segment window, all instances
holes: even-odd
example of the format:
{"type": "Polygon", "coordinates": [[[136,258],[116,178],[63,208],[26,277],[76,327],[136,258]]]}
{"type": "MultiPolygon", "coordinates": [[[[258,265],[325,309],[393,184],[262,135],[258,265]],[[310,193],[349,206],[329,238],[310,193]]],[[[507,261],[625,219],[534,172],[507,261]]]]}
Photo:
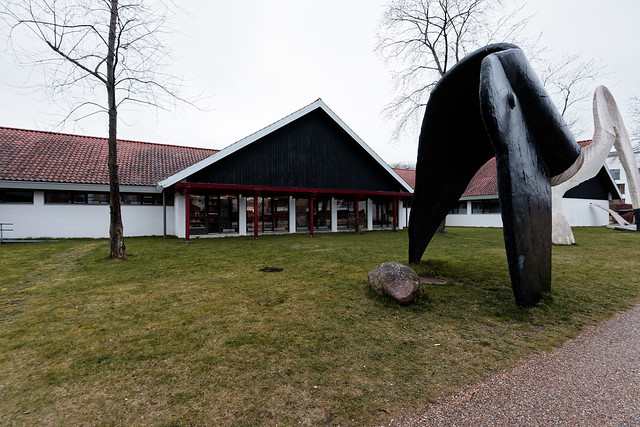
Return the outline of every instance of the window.
{"type": "Polygon", "coordinates": [[[314,228],[317,230],[327,230],[331,229],[331,198],[319,198],[314,200],[314,228]]]}
{"type": "MultiPolygon", "coordinates": [[[[190,195],[190,234],[207,234],[234,233],[239,231],[239,220],[238,195],[214,195],[190,195]]],[[[145,204],[144,198],[142,203],[145,204]]]]}
{"type": "Polygon", "coordinates": [[[337,229],[355,229],[355,200],[336,199],[337,213],[337,229]]]}
{"type": "MultiPolygon", "coordinates": [[[[289,227],[289,196],[263,197],[258,196],[257,200],[258,230],[262,232],[288,231],[289,227]]],[[[254,233],[254,197],[247,197],[247,204],[246,208],[247,216],[247,232],[254,233]]]]}
{"type": "Polygon", "coordinates": [[[239,214],[238,195],[221,195],[219,198],[218,210],[219,218],[219,223],[216,230],[216,225],[210,226],[210,231],[221,233],[239,232],[239,214]]]}
{"type": "MultiPolygon", "coordinates": [[[[331,198],[313,198],[313,220],[314,230],[327,230],[331,228],[331,198]]],[[[296,231],[304,231],[309,230],[309,199],[305,198],[296,199],[296,231]]]]}
{"type": "Polygon", "coordinates": [[[617,184],[619,190],[621,194],[625,194],[625,184],[617,184]]]}
{"type": "Polygon", "coordinates": [[[33,191],[11,190],[0,190],[0,203],[12,203],[29,204],[33,204],[33,191]]]}
{"type": "Polygon", "coordinates": [[[501,212],[500,205],[498,200],[483,200],[477,201],[472,202],[472,214],[492,214],[501,212]]]}
{"type": "Polygon", "coordinates": [[[309,200],[305,198],[298,198],[295,200],[296,218],[296,231],[304,231],[309,230],[309,200]]]}
{"type": "Polygon", "coordinates": [[[620,169],[611,169],[610,171],[614,180],[619,180],[620,178],[620,169]]]}
{"type": "Polygon", "coordinates": [[[372,220],[374,228],[379,228],[392,227],[393,215],[393,202],[388,200],[387,201],[377,200],[373,202],[373,218],[372,220]]]}
{"type": "MultiPolygon", "coordinates": [[[[356,230],[356,204],[354,199],[336,199],[337,223],[336,225],[338,229],[343,229],[356,230]]],[[[358,200],[358,221],[360,230],[367,228],[367,217],[368,213],[367,208],[367,200],[358,200]]]]}
{"type": "Polygon", "coordinates": [[[205,222],[206,214],[205,207],[205,203],[206,197],[197,195],[190,195],[188,199],[189,199],[189,210],[190,214],[189,223],[189,230],[190,234],[194,235],[199,234],[206,234],[207,230],[205,222]]]}
{"type": "Polygon", "coordinates": [[[142,196],[138,194],[121,194],[121,203],[124,205],[140,205],[141,203],[142,196]]]}
{"type": "Polygon", "coordinates": [[[367,228],[367,224],[368,206],[367,200],[359,200],[358,203],[358,218],[359,228],[360,230],[365,229],[367,228]]]}
{"type": "Polygon", "coordinates": [[[70,192],[65,192],[52,191],[48,192],[45,192],[45,204],[68,204],[72,202],[72,196],[70,192]]]}
{"type": "Polygon", "coordinates": [[[449,212],[452,214],[467,214],[467,202],[465,201],[461,201],[449,212]]]}
{"type": "Polygon", "coordinates": [[[87,193],[87,204],[97,204],[108,205],[110,200],[109,195],[108,193],[87,193]]]}
{"type": "MultiPolygon", "coordinates": [[[[91,192],[69,191],[47,191],[45,194],[45,204],[79,204],[102,205],[108,205],[110,200],[109,192],[91,192]]],[[[162,206],[163,202],[163,198],[162,194],[149,194],[121,193],[121,203],[124,205],[145,205],[162,206]]],[[[166,192],[166,206],[173,206],[174,202],[173,195],[173,191],[166,192]]]]}

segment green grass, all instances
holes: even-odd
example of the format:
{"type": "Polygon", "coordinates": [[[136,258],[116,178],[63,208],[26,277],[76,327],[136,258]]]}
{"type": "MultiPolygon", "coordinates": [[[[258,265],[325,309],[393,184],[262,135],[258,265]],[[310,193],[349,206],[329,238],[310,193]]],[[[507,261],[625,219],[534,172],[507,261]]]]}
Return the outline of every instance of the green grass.
{"type": "Polygon", "coordinates": [[[553,248],[553,291],[536,307],[524,310],[513,303],[501,230],[449,228],[449,236],[436,236],[415,271],[447,279],[447,285],[426,285],[426,299],[406,309],[368,291],[367,272],[386,260],[407,263],[408,234],[387,232],[273,236],[193,240],[189,245],[178,239],[127,238],[128,258],[119,262],[106,259],[108,242],[100,239],[1,245],[0,251],[0,425],[134,424],[139,425],[366,425],[411,412],[475,379],[511,364],[526,355],[552,348],[584,329],[640,301],[640,233],[625,233],[602,229],[575,229],[578,246],[553,248]],[[262,267],[284,267],[283,272],[258,272],[262,267]]]}

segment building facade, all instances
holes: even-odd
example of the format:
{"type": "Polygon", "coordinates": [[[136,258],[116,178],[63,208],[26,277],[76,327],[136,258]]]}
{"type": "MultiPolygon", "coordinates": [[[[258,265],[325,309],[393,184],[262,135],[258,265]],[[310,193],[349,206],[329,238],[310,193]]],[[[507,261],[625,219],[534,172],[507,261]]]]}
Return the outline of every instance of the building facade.
{"type": "MultiPolygon", "coordinates": [[[[402,228],[405,221],[403,203],[411,198],[412,188],[355,134],[321,99],[222,150],[213,150],[119,140],[119,156],[123,225],[126,236],[159,235],[175,235],[188,240],[195,237],[304,232],[308,233],[402,228]]],[[[0,129],[0,222],[13,223],[12,238],[107,237],[109,228],[109,205],[106,140],[101,138],[4,128],[0,129]]]]}
{"type": "MultiPolygon", "coordinates": [[[[481,167],[471,180],[457,205],[453,207],[446,219],[446,226],[483,227],[502,227],[502,219],[498,191],[497,172],[495,158],[492,158],[481,167]]],[[[620,197],[618,189],[608,168],[604,165],[597,176],[568,191],[562,199],[562,210],[570,226],[604,226],[609,224],[609,213],[593,205],[609,206],[609,202],[620,197]]],[[[415,171],[407,170],[396,170],[411,186],[415,186],[415,171]]],[[[405,203],[405,211],[403,216],[407,219],[410,212],[410,206],[405,203]]],[[[579,141],[581,146],[586,146],[591,141],[579,141]]]]}

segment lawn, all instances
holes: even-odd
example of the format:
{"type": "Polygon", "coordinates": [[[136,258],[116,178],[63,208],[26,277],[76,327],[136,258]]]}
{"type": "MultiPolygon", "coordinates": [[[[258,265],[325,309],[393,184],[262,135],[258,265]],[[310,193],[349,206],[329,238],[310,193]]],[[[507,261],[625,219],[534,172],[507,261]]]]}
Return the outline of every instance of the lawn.
{"type": "Polygon", "coordinates": [[[501,230],[450,228],[448,236],[436,236],[415,271],[447,280],[446,285],[425,285],[426,299],[406,309],[368,291],[367,272],[386,260],[407,263],[407,232],[384,232],[268,236],[193,240],[189,245],[178,239],[127,238],[128,259],[120,261],[107,260],[107,240],[65,240],[57,242],[0,245],[0,425],[94,425],[370,425],[418,410],[444,393],[450,393],[492,371],[506,367],[526,355],[552,348],[586,328],[640,302],[640,233],[617,232],[602,228],[574,229],[578,246],[553,248],[553,290],[538,306],[528,309],[518,308],[512,298],[501,230]],[[260,272],[263,267],[284,267],[282,272],[260,272]]]}

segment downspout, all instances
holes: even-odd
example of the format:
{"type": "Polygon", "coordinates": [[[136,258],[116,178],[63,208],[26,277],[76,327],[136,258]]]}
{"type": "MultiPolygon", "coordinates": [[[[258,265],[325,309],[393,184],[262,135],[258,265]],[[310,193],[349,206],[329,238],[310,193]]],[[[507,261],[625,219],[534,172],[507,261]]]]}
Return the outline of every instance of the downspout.
{"type": "Polygon", "coordinates": [[[186,188],[185,191],[185,242],[188,243],[190,239],[190,199],[189,188],[186,188]]]}

